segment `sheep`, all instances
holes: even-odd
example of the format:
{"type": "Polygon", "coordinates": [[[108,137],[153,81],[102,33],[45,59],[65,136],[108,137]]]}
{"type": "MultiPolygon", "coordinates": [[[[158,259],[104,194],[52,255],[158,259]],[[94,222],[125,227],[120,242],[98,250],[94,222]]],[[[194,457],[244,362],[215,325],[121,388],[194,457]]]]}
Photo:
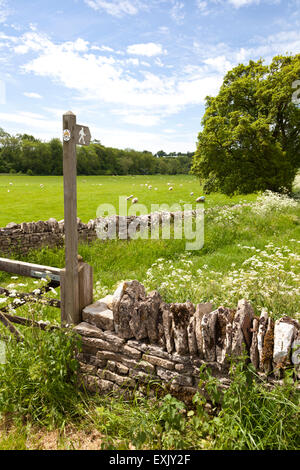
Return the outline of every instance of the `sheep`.
{"type": "Polygon", "coordinates": [[[171,185],[169,188],[169,191],[173,190],[173,187],[171,185]]]}
{"type": "Polygon", "coordinates": [[[138,198],[134,198],[132,201],[132,204],[134,204],[138,202],[138,198]]]}

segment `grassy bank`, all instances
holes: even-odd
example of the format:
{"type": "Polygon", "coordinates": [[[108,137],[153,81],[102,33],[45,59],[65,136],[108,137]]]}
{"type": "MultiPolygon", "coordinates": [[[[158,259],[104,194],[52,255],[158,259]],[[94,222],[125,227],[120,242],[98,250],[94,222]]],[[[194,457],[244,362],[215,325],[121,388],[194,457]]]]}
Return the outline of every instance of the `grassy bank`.
{"type": "MultiPolygon", "coordinates": [[[[27,330],[25,345],[11,342],[7,350],[7,364],[0,366],[0,449],[52,448],[157,449],[299,449],[299,395],[291,377],[287,375],[285,383],[272,391],[253,381],[255,373],[252,369],[242,370],[239,366],[232,370],[232,385],[220,403],[215,380],[205,376],[210,399],[206,401],[199,395],[195,395],[194,404],[188,408],[170,396],[150,396],[145,399],[137,393],[133,399],[105,397],[89,397],[76,387],[76,364],[71,361],[72,339],[55,332],[51,334],[27,330]]],[[[300,217],[299,204],[294,200],[269,193],[231,200],[220,195],[209,195],[206,200],[205,244],[200,250],[186,251],[186,240],[165,240],[97,241],[91,245],[80,245],[79,250],[85,261],[94,267],[95,300],[110,293],[122,279],[137,279],[149,289],[158,289],[165,301],[213,302],[216,307],[222,304],[229,307],[235,307],[239,299],[244,297],[250,300],[257,315],[265,307],[273,318],[289,315],[299,320],[300,248],[300,217]],[[235,203],[243,200],[251,205],[234,207],[235,203]]],[[[23,260],[60,267],[64,267],[64,249],[45,249],[30,254],[23,260]]],[[[22,291],[29,291],[40,287],[41,282],[0,273],[0,285],[22,291]]],[[[33,306],[16,309],[17,314],[59,323],[59,311],[51,308],[33,306]]],[[[167,182],[174,184],[173,178],[163,178],[158,196],[166,198],[162,202],[176,201],[175,190],[169,192],[167,182]]],[[[177,177],[178,191],[182,191],[182,196],[191,192],[192,179],[177,177]]],[[[139,185],[139,200],[152,203],[153,191],[139,185]]],[[[125,194],[131,194],[127,179],[123,189],[125,194]]],[[[12,300],[0,296],[1,305],[5,305],[12,300]]],[[[112,193],[120,184],[119,176],[116,186],[111,186],[112,193]]],[[[144,182],[160,183],[142,177],[144,182]]],[[[42,217],[40,211],[36,220],[50,217],[42,217]]],[[[51,296],[59,296],[58,288],[51,296]]],[[[117,194],[111,194],[111,201],[117,194]]],[[[112,184],[106,179],[106,185],[112,184]]]]}

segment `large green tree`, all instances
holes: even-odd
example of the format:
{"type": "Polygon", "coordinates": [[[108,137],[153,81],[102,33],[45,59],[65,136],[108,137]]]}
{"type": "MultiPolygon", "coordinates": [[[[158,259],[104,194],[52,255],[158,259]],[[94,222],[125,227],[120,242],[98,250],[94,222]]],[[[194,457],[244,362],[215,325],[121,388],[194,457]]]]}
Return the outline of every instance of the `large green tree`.
{"type": "Polygon", "coordinates": [[[281,192],[284,188],[291,191],[293,181],[300,165],[300,108],[294,92],[300,78],[300,54],[293,56],[276,56],[270,65],[265,65],[263,61],[250,61],[248,65],[241,64],[226,74],[218,95],[206,98],[206,109],[202,122],[203,129],[198,136],[197,150],[194,156],[192,172],[198,176],[203,184],[205,192],[218,191],[231,195],[235,193],[247,193],[268,189],[281,192]]]}

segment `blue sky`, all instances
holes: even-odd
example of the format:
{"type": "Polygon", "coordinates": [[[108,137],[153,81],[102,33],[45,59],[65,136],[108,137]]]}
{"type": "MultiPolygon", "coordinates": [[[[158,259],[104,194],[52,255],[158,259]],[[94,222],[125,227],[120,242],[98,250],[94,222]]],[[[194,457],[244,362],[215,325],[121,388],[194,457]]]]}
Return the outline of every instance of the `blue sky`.
{"type": "Polygon", "coordinates": [[[70,109],[77,114],[77,122],[89,126],[93,137],[99,139],[106,146],[155,151],[194,151],[204,109],[204,96],[217,94],[225,73],[237,64],[262,57],[268,62],[278,53],[300,53],[300,0],[64,0],[38,0],[0,0],[0,126],[11,133],[29,133],[46,140],[55,137],[61,138],[61,115],[70,109]]]}

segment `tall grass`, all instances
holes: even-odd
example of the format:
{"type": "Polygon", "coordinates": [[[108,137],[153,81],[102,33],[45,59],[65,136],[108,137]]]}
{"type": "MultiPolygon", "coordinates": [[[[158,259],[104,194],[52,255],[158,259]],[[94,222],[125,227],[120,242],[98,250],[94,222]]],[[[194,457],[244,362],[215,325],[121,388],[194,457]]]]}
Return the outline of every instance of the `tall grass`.
{"type": "Polygon", "coordinates": [[[0,364],[0,412],[3,416],[8,414],[45,425],[59,426],[66,421],[76,417],[78,412],[79,394],[77,384],[77,375],[78,363],[75,357],[75,351],[81,346],[74,334],[65,330],[43,331],[39,329],[27,328],[24,332],[25,337],[23,342],[17,343],[13,338],[8,342],[6,348],[6,364],[0,364]]]}

